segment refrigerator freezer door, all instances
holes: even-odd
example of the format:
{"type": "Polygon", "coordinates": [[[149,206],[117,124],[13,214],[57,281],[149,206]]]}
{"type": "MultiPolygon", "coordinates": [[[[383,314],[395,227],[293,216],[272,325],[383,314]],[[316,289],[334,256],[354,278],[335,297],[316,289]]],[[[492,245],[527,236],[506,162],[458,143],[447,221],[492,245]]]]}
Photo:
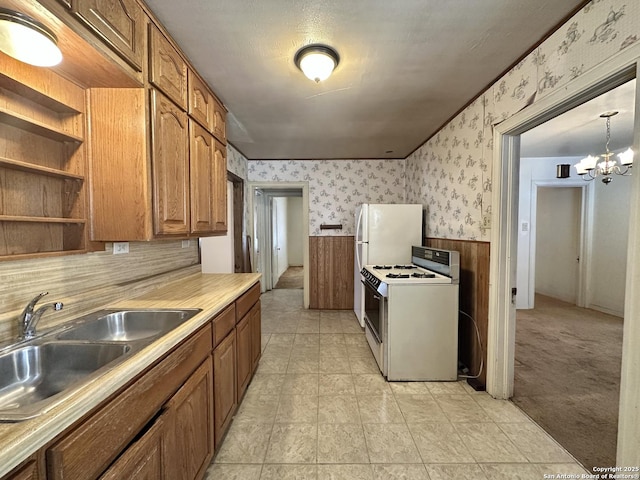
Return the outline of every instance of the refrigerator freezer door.
{"type": "Polygon", "coordinates": [[[404,264],[411,263],[411,246],[416,245],[422,245],[422,205],[416,204],[369,204],[365,236],[369,243],[368,256],[365,264],[404,264]]]}

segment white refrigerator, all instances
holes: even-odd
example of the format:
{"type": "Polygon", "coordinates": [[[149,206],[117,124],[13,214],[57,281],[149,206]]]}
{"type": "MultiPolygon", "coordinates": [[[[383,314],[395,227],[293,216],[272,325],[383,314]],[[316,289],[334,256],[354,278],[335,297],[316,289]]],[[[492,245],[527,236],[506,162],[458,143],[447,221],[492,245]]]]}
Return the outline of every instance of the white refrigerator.
{"type": "Polygon", "coordinates": [[[355,217],[356,227],[355,238],[354,273],[354,311],[358,318],[360,325],[364,327],[364,299],[360,273],[364,265],[387,264],[411,264],[411,246],[423,244],[422,234],[422,212],[423,208],[421,204],[363,204],[357,207],[355,217]]]}

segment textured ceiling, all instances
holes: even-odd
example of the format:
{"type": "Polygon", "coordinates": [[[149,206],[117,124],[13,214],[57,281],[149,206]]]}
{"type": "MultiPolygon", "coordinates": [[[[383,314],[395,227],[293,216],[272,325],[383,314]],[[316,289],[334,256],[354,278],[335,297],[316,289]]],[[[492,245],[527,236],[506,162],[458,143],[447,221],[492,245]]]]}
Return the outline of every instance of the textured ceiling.
{"type": "Polygon", "coordinates": [[[518,59],[585,0],[319,0],[312,2],[304,0],[146,0],[148,4],[229,110],[228,138],[248,159],[363,158],[404,158],[428,138],[453,115],[518,59]],[[339,52],[341,60],[333,76],[318,85],[309,80],[294,66],[293,56],[300,47],[312,43],[327,43],[339,52]]]}
{"type": "Polygon", "coordinates": [[[620,112],[611,118],[611,133],[610,150],[621,150],[632,146],[633,139],[635,95],[636,80],[634,79],[571,110],[535,128],[524,133],[521,137],[521,157],[575,156],[598,155],[604,153],[606,140],[606,120],[599,117],[603,113],[613,111],[620,112]]]}

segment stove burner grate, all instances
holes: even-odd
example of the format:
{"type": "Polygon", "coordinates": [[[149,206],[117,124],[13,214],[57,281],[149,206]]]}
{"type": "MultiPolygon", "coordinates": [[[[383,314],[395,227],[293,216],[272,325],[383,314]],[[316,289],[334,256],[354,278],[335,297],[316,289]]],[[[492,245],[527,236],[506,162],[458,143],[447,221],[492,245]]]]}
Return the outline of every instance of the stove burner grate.
{"type": "Polygon", "coordinates": [[[408,274],[398,274],[390,273],[385,276],[388,278],[408,278],[411,276],[408,274]]]}
{"type": "Polygon", "coordinates": [[[383,265],[376,265],[372,267],[374,268],[373,269],[381,270],[379,269],[389,270],[393,268],[391,266],[383,265]]]}
{"type": "Polygon", "coordinates": [[[436,276],[435,274],[431,273],[413,273],[411,276],[415,278],[435,278],[436,276]]]}
{"type": "Polygon", "coordinates": [[[408,270],[411,269],[415,269],[418,267],[414,265],[395,265],[394,268],[397,269],[403,270],[404,269],[408,270]]]}

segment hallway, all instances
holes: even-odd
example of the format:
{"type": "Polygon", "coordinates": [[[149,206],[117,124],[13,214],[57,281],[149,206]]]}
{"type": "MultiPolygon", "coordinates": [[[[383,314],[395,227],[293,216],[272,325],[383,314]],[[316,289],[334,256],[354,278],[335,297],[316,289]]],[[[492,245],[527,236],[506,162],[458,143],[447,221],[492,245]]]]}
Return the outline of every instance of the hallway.
{"type": "Polygon", "coordinates": [[[581,474],[585,472],[568,453],[510,402],[495,400],[485,393],[473,391],[465,382],[438,382],[386,383],[380,373],[352,311],[303,310],[301,290],[274,290],[261,296],[263,316],[263,355],[260,365],[229,431],[208,472],[207,479],[226,480],[230,479],[389,480],[397,479],[428,480],[471,479],[477,480],[542,479],[544,474],[581,474]]]}

